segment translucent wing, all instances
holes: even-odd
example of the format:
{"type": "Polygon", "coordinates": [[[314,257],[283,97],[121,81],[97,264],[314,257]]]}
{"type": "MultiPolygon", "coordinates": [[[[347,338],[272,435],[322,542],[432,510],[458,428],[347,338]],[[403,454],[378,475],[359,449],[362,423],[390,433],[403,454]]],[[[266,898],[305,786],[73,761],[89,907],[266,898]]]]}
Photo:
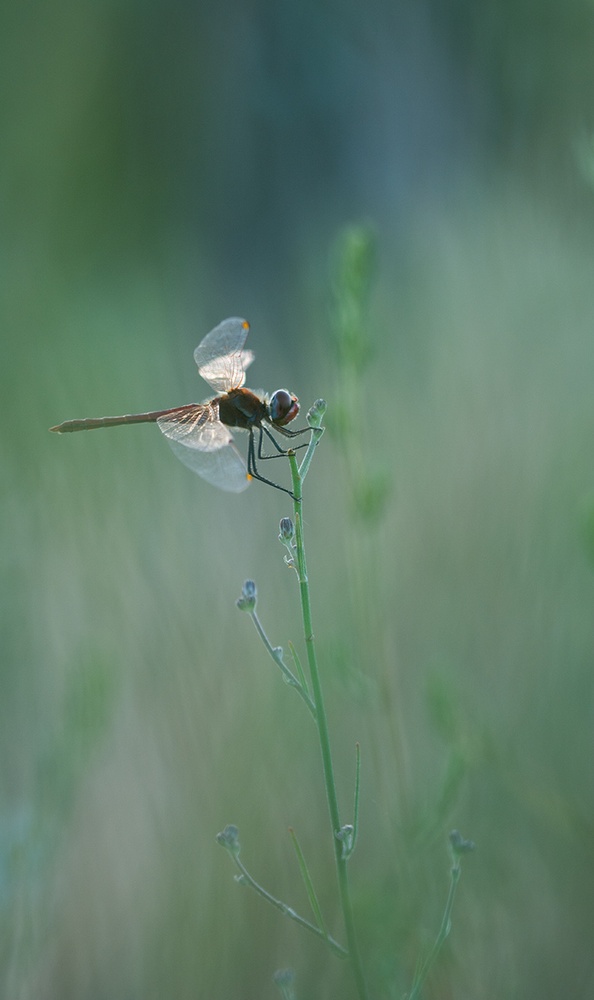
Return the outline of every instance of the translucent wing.
{"type": "Polygon", "coordinates": [[[227,427],[218,420],[218,403],[212,402],[183,408],[163,416],[156,421],[176,456],[191,470],[216,487],[233,492],[242,492],[249,484],[245,462],[233,442],[231,433],[227,427]]]}
{"type": "Polygon", "coordinates": [[[207,403],[184,407],[158,418],[157,423],[163,434],[171,441],[175,441],[187,448],[207,452],[219,450],[228,444],[233,439],[230,430],[219,421],[218,403],[214,400],[207,403]]]}
{"type": "Polygon", "coordinates": [[[189,448],[177,441],[168,438],[169,444],[175,454],[186,466],[199,475],[210,484],[223,490],[231,492],[241,492],[249,486],[249,480],[245,463],[233,442],[215,451],[201,451],[189,448]]]}
{"type": "Polygon", "coordinates": [[[244,384],[245,378],[245,371],[254,358],[252,351],[243,349],[249,329],[249,325],[246,320],[239,318],[229,318],[213,329],[202,341],[194,351],[194,358],[201,376],[216,392],[227,392],[244,384]]]}

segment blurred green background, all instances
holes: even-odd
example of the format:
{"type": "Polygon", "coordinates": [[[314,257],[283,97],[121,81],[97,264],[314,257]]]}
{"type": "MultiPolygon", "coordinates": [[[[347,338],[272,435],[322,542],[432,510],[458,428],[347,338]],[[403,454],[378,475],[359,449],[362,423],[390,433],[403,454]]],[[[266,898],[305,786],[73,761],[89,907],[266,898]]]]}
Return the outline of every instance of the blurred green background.
{"type": "Polygon", "coordinates": [[[235,600],[247,576],[259,582],[261,618],[274,643],[300,642],[296,583],[276,539],[278,519],[291,511],[282,494],[256,484],[240,497],[218,493],[177,463],[154,426],[59,438],[46,429],[64,419],[172,406],[204,397],[191,352],[206,332],[228,315],[248,316],[255,359],[249,385],[293,388],[306,409],[318,395],[328,399],[328,428],[307,481],[306,529],[314,612],[344,820],[351,811],[355,739],[362,743],[361,839],[350,870],[372,997],[402,997],[439,926],[448,884],[447,832],[456,826],[479,847],[465,863],[448,944],[426,987],[426,997],[472,1000],[594,996],[591,938],[594,919],[592,701],[594,518],[594,8],[590,0],[474,4],[467,0],[182,3],[8,3],[0,8],[1,143],[1,673],[2,809],[0,820],[1,989],[7,999],[273,998],[273,970],[293,966],[299,998],[353,997],[347,970],[320,945],[232,881],[232,867],[214,837],[229,821],[239,825],[245,863],[270,891],[309,915],[286,827],[296,828],[332,931],[342,939],[315,732],[299,701],[280,680],[235,600]],[[360,221],[374,233],[368,302],[355,346],[345,336],[353,277],[340,269],[360,221]]]}

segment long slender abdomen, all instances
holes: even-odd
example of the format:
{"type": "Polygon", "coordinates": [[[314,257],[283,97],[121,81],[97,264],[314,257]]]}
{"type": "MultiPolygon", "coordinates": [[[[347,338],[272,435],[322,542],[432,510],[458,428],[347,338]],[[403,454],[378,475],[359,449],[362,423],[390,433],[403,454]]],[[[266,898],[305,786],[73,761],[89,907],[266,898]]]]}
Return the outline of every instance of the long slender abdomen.
{"type": "Polygon", "coordinates": [[[95,429],[145,422],[156,422],[159,418],[170,414],[181,413],[187,410],[193,409],[195,404],[190,404],[186,406],[156,411],[111,417],[87,418],[69,420],[50,428],[51,432],[63,433],[95,429]]]}

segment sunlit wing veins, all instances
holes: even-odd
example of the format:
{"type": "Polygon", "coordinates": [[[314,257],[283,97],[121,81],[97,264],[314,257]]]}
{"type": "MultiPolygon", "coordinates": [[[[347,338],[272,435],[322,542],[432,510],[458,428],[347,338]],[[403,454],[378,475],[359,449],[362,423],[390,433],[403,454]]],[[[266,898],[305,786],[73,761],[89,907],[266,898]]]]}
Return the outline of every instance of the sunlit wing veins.
{"type": "Polygon", "coordinates": [[[188,447],[173,439],[168,438],[168,443],[176,456],[192,471],[212,485],[226,491],[238,493],[246,489],[249,483],[245,462],[233,442],[215,451],[201,451],[194,448],[188,447]]]}
{"type": "Polygon", "coordinates": [[[235,355],[227,355],[214,359],[206,365],[199,366],[199,372],[202,378],[217,392],[226,392],[243,386],[245,382],[245,371],[253,359],[254,355],[251,351],[247,350],[235,355]]]}
{"type": "Polygon", "coordinates": [[[157,424],[162,432],[169,441],[175,441],[186,448],[206,452],[216,451],[228,445],[232,438],[230,430],[219,421],[218,405],[214,401],[209,403],[201,404],[165,415],[157,420],[157,424]]]}
{"type": "Polygon", "coordinates": [[[253,359],[253,352],[243,349],[249,329],[248,321],[238,318],[232,318],[224,321],[207,335],[194,352],[194,358],[202,378],[218,393],[243,386],[245,379],[245,371],[253,359]]]}
{"type": "Polygon", "coordinates": [[[249,481],[244,460],[233,442],[231,433],[227,427],[218,420],[218,405],[215,401],[174,412],[158,419],[158,425],[176,456],[190,469],[212,485],[227,491],[240,492],[247,488],[249,481]]]}

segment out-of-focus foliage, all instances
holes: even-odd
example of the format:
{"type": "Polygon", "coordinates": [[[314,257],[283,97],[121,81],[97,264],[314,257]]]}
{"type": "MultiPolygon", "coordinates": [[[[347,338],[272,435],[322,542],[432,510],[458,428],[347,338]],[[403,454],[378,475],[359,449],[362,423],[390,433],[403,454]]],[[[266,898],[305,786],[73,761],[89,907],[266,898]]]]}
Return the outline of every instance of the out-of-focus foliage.
{"type": "Polygon", "coordinates": [[[234,601],[245,578],[258,580],[260,615],[273,643],[299,642],[295,584],[276,539],[279,517],[290,513],[281,495],[255,484],[242,496],[220,495],[176,463],[154,426],[57,438],[46,429],[62,419],[163,407],[202,397],[191,350],[225,315],[246,315],[252,323],[250,385],[296,390],[305,410],[319,395],[328,399],[328,427],[307,480],[308,565],[345,822],[352,799],[355,739],[363,747],[360,840],[350,865],[372,996],[402,996],[437,930],[447,890],[447,832],[454,826],[477,842],[458,889],[451,937],[425,988],[427,998],[592,996],[592,637],[594,485],[594,188],[592,177],[594,8],[591,2],[287,2],[24,4],[9,0],[0,9],[0,330],[0,487],[1,995],[24,1000],[275,997],[274,970],[294,968],[296,997],[351,996],[346,967],[236,884],[214,837],[228,822],[239,825],[246,865],[277,896],[308,910],[286,827],[295,827],[331,932],[341,937],[317,750],[307,714],[274,673],[234,601]],[[373,232],[373,261],[356,365],[336,351],[341,290],[335,248],[373,232]]]}

